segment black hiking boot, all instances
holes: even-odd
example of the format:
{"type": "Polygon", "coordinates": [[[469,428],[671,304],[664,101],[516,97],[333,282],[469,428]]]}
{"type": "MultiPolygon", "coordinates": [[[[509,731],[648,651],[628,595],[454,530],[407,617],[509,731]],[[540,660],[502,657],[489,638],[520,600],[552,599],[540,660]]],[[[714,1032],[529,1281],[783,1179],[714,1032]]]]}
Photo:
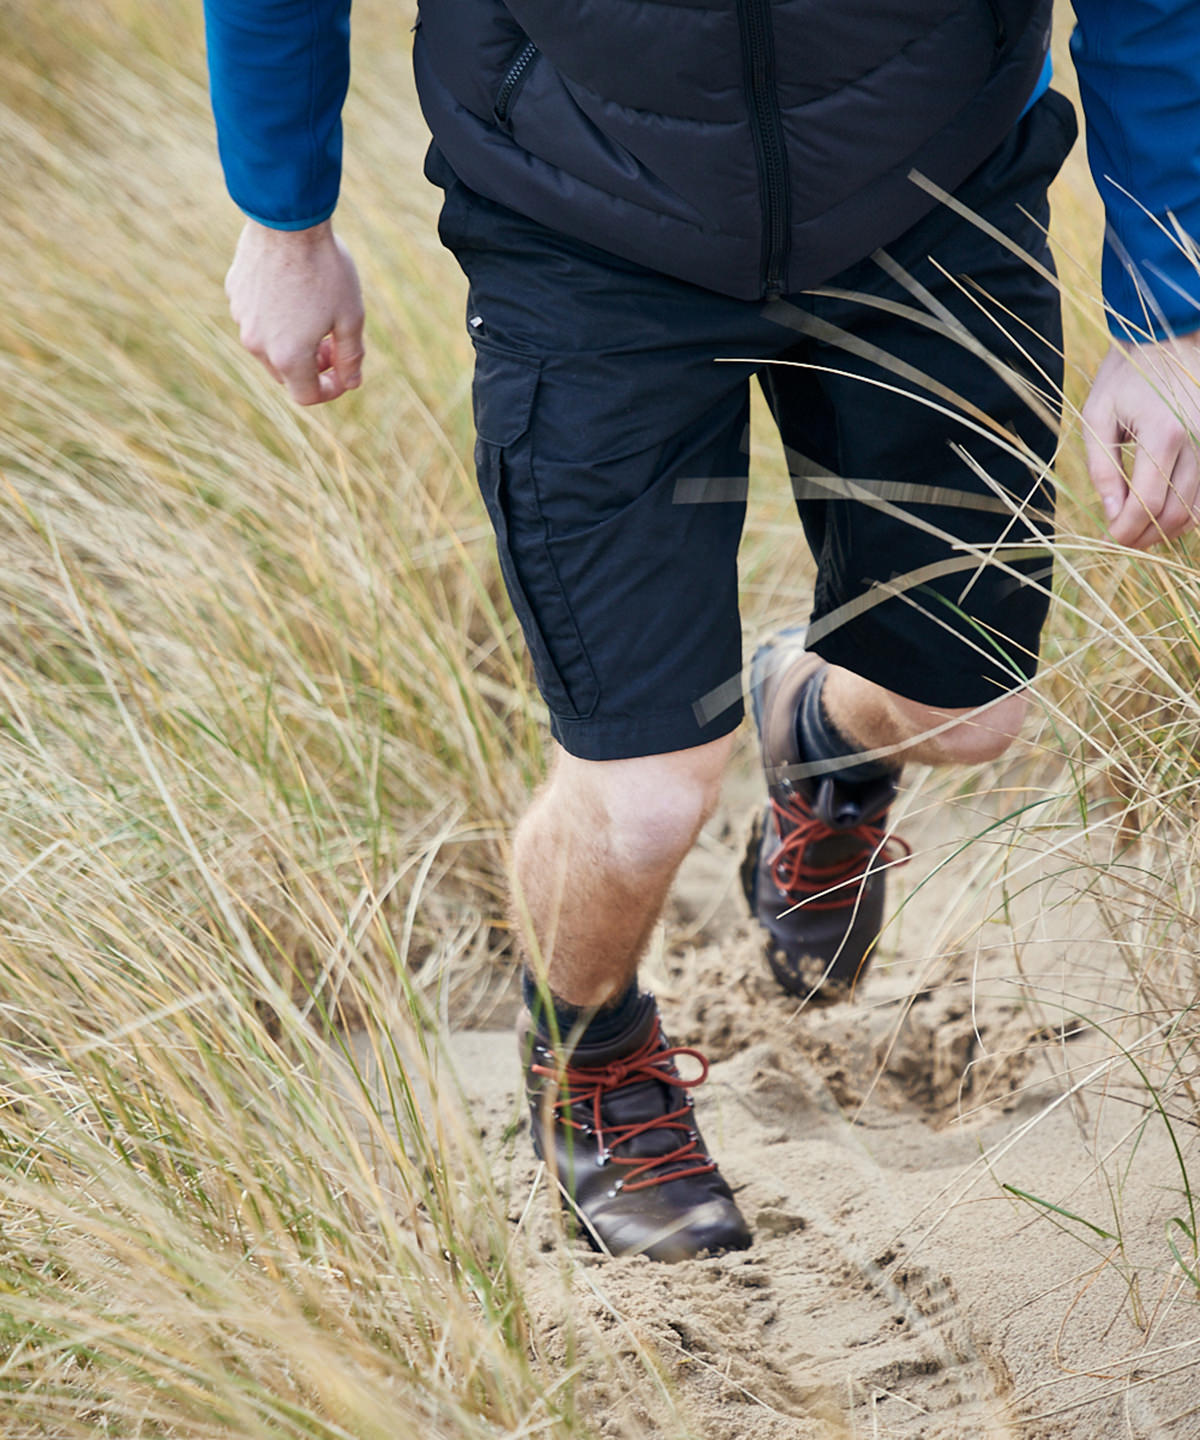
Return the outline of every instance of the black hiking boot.
{"type": "Polygon", "coordinates": [[[526,1011],[517,1027],[536,1151],[555,1174],[566,1205],[577,1216],[592,1248],[615,1255],[644,1254],[654,1260],[675,1261],[749,1247],[752,1236],[697,1127],[688,1090],[707,1078],[707,1061],[696,1049],[669,1046],[663,1034],[653,995],[640,996],[636,1017],[624,1035],[599,1046],[578,1045],[571,1052],[557,1053],[526,1011]],[[695,1079],[681,1079],[674,1060],[683,1054],[698,1061],[702,1071],[695,1079]]]}
{"type": "Polygon", "coordinates": [[[826,667],[824,661],[804,649],[804,629],[786,630],[759,648],[750,667],[752,705],[768,787],[768,802],[751,835],[742,868],[743,887],[752,913],[767,931],[766,956],[777,981],[789,993],[806,999],[828,1001],[849,998],[870,962],[883,922],[887,867],[906,860],[910,846],[887,831],[887,812],[897,792],[898,773],[853,785],[834,775],[803,776],[791,773],[804,762],[796,738],[796,719],[805,687],[826,667]]]}

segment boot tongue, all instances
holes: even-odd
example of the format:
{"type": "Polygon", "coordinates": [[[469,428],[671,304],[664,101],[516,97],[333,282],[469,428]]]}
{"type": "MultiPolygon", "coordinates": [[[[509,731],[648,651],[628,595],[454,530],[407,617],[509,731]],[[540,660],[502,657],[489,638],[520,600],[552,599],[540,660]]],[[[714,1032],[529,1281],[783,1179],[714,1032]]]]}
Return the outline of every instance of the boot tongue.
{"type": "MultiPolygon", "coordinates": [[[[646,1077],[629,1080],[606,1092],[603,1104],[604,1123],[609,1132],[620,1126],[639,1126],[683,1105],[685,1092],[675,1089],[663,1080],[646,1077]]],[[[625,1034],[603,1045],[577,1047],[570,1063],[580,1067],[598,1068],[624,1059],[645,1044],[654,1032],[658,1014],[654,994],[647,992],[639,997],[637,1016],[625,1034]]],[[[632,1139],[618,1142],[614,1153],[625,1158],[648,1158],[671,1153],[683,1143],[683,1131],[673,1127],[655,1128],[643,1131],[632,1139]]]]}
{"type": "Polygon", "coordinates": [[[825,776],[818,781],[812,804],[813,814],[830,829],[839,830],[849,829],[861,821],[862,807],[856,794],[847,786],[837,782],[833,777],[825,776]]]}
{"type": "Polygon", "coordinates": [[[646,992],[639,996],[634,1020],[624,1033],[598,1045],[579,1044],[575,1049],[568,1063],[581,1068],[599,1068],[624,1058],[639,1048],[650,1038],[657,1016],[657,1008],[653,993],[646,992]]]}
{"type": "MultiPolygon", "coordinates": [[[[685,1103],[684,1092],[673,1090],[661,1081],[645,1080],[632,1083],[608,1093],[603,1107],[605,1122],[612,1144],[612,1131],[618,1126],[638,1126],[681,1108],[685,1103]]],[[[672,1126],[645,1129],[632,1139],[617,1142],[613,1154],[627,1158],[647,1158],[651,1156],[668,1154],[680,1147],[683,1131],[672,1126]]]]}
{"type": "Polygon", "coordinates": [[[865,821],[871,821],[883,813],[895,798],[897,786],[895,776],[889,776],[859,784],[850,784],[831,774],[817,781],[811,804],[812,813],[832,830],[848,830],[865,821]]]}

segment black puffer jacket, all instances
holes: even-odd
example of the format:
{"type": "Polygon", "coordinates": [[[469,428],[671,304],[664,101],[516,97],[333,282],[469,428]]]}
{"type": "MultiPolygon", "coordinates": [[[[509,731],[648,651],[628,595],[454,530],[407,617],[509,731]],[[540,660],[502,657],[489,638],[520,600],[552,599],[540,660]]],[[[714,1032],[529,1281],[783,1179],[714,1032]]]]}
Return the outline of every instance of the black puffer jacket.
{"type": "Polygon", "coordinates": [[[742,299],[812,287],[903,232],[936,202],[908,177],[914,168],[948,190],[958,185],[1003,138],[1034,90],[1049,41],[1050,0],[504,0],[437,0],[424,6],[414,52],[419,94],[436,142],[454,171],[473,189],[544,223],[632,260],[742,299]]]}

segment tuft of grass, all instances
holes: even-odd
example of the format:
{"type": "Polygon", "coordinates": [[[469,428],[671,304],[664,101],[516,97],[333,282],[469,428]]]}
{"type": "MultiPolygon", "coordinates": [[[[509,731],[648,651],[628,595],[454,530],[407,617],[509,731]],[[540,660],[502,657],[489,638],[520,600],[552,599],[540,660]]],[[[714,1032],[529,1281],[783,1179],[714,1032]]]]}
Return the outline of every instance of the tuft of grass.
{"type": "MultiPolygon", "coordinates": [[[[25,20],[0,51],[10,107],[0,112],[6,213],[15,217],[0,243],[8,303],[0,327],[3,588],[0,639],[12,783],[52,755],[51,808],[73,818],[77,848],[99,847],[127,872],[149,864],[166,890],[197,887],[191,864],[151,835],[178,830],[162,807],[165,794],[180,806],[197,850],[218,863],[279,965],[311,975],[313,940],[334,945],[369,891],[401,928],[418,880],[425,890],[405,933],[414,964],[444,951],[448,933],[490,952],[504,947],[501,834],[540,769],[541,712],[494,569],[489,532],[463,459],[468,431],[465,343],[451,319],[460,291],[449,264],[413,233],[427,230],[433,192],[395,213],[359,206],[373,255],[391,262],[372,337],[374,383],[335,417],[297,412],[240,350],[225,316],[220,279],[237,225],[222,207],[194,22],[181,43],[166,8],[141,10],[131,53],[123,6],[100,7],[84,21],[69,6],[25,20]],[[137,733],[165,777],[150,787],[137,733]],[[63,45],[63,28],[78,23],[88,44],[63,45]],[[404,307],[388,304],[408,269],[409,283],[404,307]]],[[[418,152],[394,156],[395,132],[366,125],[359,165],[417,166],[418,152]]],[[[35,847],[37,794],[10,812],[35,847]]],[[[27,877],[43,896],[47,878],[35,867],[27,877]]]]}

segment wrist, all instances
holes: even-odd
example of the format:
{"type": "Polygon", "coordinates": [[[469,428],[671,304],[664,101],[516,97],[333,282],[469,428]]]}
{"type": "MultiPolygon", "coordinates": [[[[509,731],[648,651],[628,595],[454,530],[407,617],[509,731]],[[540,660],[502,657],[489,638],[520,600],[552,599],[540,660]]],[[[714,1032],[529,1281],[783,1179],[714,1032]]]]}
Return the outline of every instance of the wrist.
{"type": "Polygon", "coordinates": [[[1113,338],[1111,346],[1126,356],[1135,359],[1140,356],[1150,354],[1170,354],[1186,356],[1193,355],[1200,349],[1200,331],[1192,330],[1162,338],[1133,341],[1126,338],[1113,338]]]}
{"type": "Polygon", "coordinates": [[[332,219],[326,219],[313,226],[302,229],[277,229],[247,217],[245,224],[246,233],[260,248],[296,252],[319,248],[329,243],[333,236],[332,219]]]}

